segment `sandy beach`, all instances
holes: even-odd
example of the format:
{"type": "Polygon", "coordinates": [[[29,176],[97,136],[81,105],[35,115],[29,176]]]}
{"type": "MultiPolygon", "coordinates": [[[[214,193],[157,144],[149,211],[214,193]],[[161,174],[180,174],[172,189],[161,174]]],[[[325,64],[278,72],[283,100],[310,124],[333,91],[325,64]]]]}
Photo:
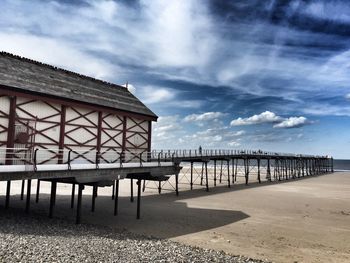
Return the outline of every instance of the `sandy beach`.
{"type": "MultiPolygon", "coordinates": [[[[259,184],[253,181],[248,187],[240,183],[229,188],[224,183],[206,192],[203,187],[196,186],[194,190],[183,190],[189,187],[180,185],[181,192],[178,197],[171,191],[163,191],[161,195],[157,194],[156,190],[146,189],[142,201],[141,220],[136,220],[136,203],[131,203],[129,197],[130,182],[125,180],[121,183],[119,209],[119,216],[113,216],[113,202],[111,198],[111,188],[99,189],[95,213],[91,213],[91,187],[86,187],[83,203],[83,223],[113,228],[118,231],[126,230],[138,234],[176,241],[187,245],[196,246],[207,249],[220,250],[233,255],[241,255],[258,259],[266,259],[277,262],[350,262],[350,172],[336,172],[336,173],[293,180],[259,184]]],[[[74,224],[75,210],[70,209],[70,186],[59,184],[54,218],[66,220],[74,224]]],[[[49,183],[42,182],[40,201],[36,205],[34,198],[36,183],[32,184],[32,201],[30,215],[35,217],[47,214],[49,205],[49,183]]],[[[20,181],[13,184],[13,196],[11,200],[11,211],[24,210],[25,202],[20,200],[20,181]]],[[[1,183],[1,202],[4,202],[5,183],[1,183]]]]}

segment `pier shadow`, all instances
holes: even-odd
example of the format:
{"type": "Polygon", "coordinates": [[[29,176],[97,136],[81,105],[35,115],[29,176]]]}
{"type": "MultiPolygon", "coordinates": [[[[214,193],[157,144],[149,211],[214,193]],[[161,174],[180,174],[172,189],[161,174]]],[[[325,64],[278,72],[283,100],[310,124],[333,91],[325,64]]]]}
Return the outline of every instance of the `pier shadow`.
{"type": "MultiPolygon", "coordinates": [[[[262,183],[252,182],[247,185],[241,183],[237,184],[233,184],[229,189],[224,183],[215,187],[211,186],[209,192],[205,192],[205,187],[191,190],[183,190],[180,186],[180,191],[179,196],[176,196],[174,191],[164,191],[160,194],[156,193],[148,193],[147,189],[142,197],[141,204],[141,220],[136,220],[136,198],[132,204],[128,196],[119,197],[119,207],[117,216],[113,216],[114,202],[110,196],[100,195],[96,198],[96,205],[95,212],[91,212],[91,192],[84,190],[82,213],[82,224],[88,224],[99,225],[121,231],[125,230],[139,234],[161,238],[170,238],[210,230],[241,221],[250,216],[242,211],[234,210],[234,202],[232,202],[232,209],[226,210],[213,208],[214,204],[209,204],[201,201],[201,207],[188,207],[185,199],[205,197],[229,192],[233,192],[274,185],[313,179],[323,175],[317,175],[281,181],[269,182],[264,180],[262,183]]],[[[2,207],[5,202],[4,196],[0,196],[0,213],[5,215],[8,213],[13,213],[28,217],[39,217],[47,221],[52,220],[47,217],[49,209],[49,194],[40,194],[40,199],[39,203],[35,203],[35,194],[31,195],[31,206],[29,215],[24,214],[25,200],[20,200],[20,195],[11,195],[10,210],[6,210],[2,207]]],[[[54,214],[54,218],[59,219],[63,219],[73,225],[75,221],[76,210],[70,208],[70,194],[62,195],[58,189],[54,214]]],[[[28,234],[31,233],[29,228],[28,234]]]]}
{"type": "MultiPolygon", "coordinates": [[[[83,195],[82,214],[82,223],[108,227],[120,232],[126,230],[138,234],[160,238],[170,238],[213,229],[240,221],[250,216],[240,211],[188,207],[187,204],[179,201],[174,194],[169,194],[163,195],[148,195],[142,197],[141,210],[141,220],[136,220],[136,199],[132,204],[129,197],[119,197],[119,208],[117,217],[113,215],[114,201],[108,196],[98,196],[96,199],[96,207],[94,212],[91,212],[91,195],[83,195]]],[[[13,214],[20,215],[27,218],[33,217],[42,219],[46,221],[52,220],[47,217],[49,208],[49,194],[41,194],[39,203],[31,202],[31,208],[29,214],[24,214],[25,200],[20,200],[20,195],[15,195],[11,196],[11,207],[7,210],[1,207],[0,212],[2,215],[13,214]]],[[[70,209],[70,196],[64,195],[57,195],[54,216],[55,219],[62,219],[74,225],[75,221],[76,209],[70,209]]],[[[20,234],[35,234],[29,228],[27,233],[20,234]]],[[[0,202],[4,202],[4,198],[0,198],[0,202]]],[[[51,233],[54,235],[62,235],[59,233],[51,233]]],[[[0,232],[4,231],[0,225],[0,232]]],[[[17,228],[11,228],[13,231],[17,228]]]]}

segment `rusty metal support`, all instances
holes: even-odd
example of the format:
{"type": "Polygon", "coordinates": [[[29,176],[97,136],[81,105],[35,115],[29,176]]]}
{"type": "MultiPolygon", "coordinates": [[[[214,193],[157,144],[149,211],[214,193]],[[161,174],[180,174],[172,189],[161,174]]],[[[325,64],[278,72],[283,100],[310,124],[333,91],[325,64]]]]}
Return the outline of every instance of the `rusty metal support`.
{"type": "Polygon", "coordinates": [[[205,167],[206,181],[206,190],[208,193],[209,189],[208,174],[207,163],[207,161],[205,161],[205,167]]]}
{"type": "Polygon", "coordinates": [[[35,202],[38,203],[39,201],[40,187],[40,181],[38,178],[37,183],[36,194],[36,198],[35,202]]]}
{"type": "Polygon", "coordinates": [[[118,209],[119,193],[119,180],[116,180],[115,191],[114,206],[114,215],[115,217],[118,213],[118,209]]]}
{"type": "Polygon", "coordinates": [[[217,181],[216,174],[216,162],[217,162],[215,158],[214,163],[214,186],[216,186],[216,179],[217,181]]]}
{"type": "Polygon", "coordinates": [[[75,192],[75,185],[73,182],[72,186],[71,197],[71,208],[74,208],[74,204],[75,192]]]}
{"type": "Polygon", "coordinates": [[[141,198],[141,179],[138,179],[137,182],[138,189],[137,194],[138,192],[137,199],[137,214],[136,218],[139,219],[140,219],[140,214],[141,198]]]}
{"type": "Polygon", "coordinates": [[[31,191],[31,179],[28,179],[27,182],[27,188],[26,203],[25,213],[28,214],[29,212],[30,205],[31,191]]]}
{"type": "Polygon", "coordinates": [[[22,180],[21,188],[21,192],[20,199],[23,200],[24,198],[25,183],[25,180],[22,180]]]}
{"type": "Polygon", "coordinates": [[[257,159],[258,171],[258,182],[261,183],[260,170],[260,158],[257,159]]]}
{"type": "Polygon", "coordinates": [[[191,162],[190,177],[190,189],[193,190],[193,162],[191,162]]]}
{"type": "Polygon", "coordinates": [[[81,220],[82,210],[82,196],[84,188],[84,185],[82,184],[78,184],[78,194],[77,209],[76,220],[76,224],[80,224],[81,220]]]}
{"type": "Polygon", "coordinates": [[[56,181],[52,181],[51,184],[50,202],[49,214],[49,218],[52,218],[53,217],[53,213],[55,201],[56,192],[57,188],[57,183],[56,181]]]}

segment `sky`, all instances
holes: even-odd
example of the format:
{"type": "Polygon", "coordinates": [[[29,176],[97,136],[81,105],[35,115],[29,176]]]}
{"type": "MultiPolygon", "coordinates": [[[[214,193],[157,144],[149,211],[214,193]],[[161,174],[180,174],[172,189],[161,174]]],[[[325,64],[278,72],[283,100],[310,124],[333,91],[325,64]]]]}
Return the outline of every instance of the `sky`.
{"type": "Polygon", "coordinates": [[[330,155],[336,158],[350,159],[350,0],[175,0],[170,1],[156,0],[99,0],[55,1],[33,0],[29,1],[0,0],[0,50],[29,58],[122,85],[129,82],[128,89],[159,116],[158,122],[153,124],[152,145],[153,149],[181,149],[198,148],[200,144],[203,149],[260,149],[268,151],[330,155]]]}

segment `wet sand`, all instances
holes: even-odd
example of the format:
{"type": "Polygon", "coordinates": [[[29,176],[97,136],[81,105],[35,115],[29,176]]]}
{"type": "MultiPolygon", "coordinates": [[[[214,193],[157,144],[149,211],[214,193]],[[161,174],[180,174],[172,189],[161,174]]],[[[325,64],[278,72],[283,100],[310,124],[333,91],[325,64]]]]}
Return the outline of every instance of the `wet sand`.
{"type": "MultiPolygon", "coordinates": [[[[111,199],[111,188],[99,189],[99,195],[96,201],[96,209],[94,213],[90,212],[91,206],[91,187],[85,187],[83,202],[83,223],[102,225],[121,230],[125,229],[132,232],[160,238],[165,238],[194,246],[224,251],[236,255],[242,255],[259,259],[267,259],[278,262],[350,262],[350,173],[343,172],[275,183],[265,183],[260,184],[253,182],[248,186],[240,184],[229,188],[224,184],[211,189],[208,194],[203,188],[197,187],[192,191],[182,190],[177,198],[173,191],[158,195],[155,190],[147,189],[143,196],[142,203],[141,220],[136,220],[136,202],[130,203],[129,197],[130,181],[121,182],[121,196],[119,200],[119,216],[113,217],[113,207],[114,203],[111,199]]],[[[66,219],[74,223],[75,217],[75,210],[70,210],[70,186],[61,184],[59,187],[54,217],[66,219]]],[[[31,211],[32,216],[48,213],[49,183],[42,182],[42,192],[39,203],[35,205],[33,193],[31,211]]],[[[19,201],[20,182],[15,182],[13,186],[13,196],[11,202],[12,210],[24,209],[25,201],[19,201]]],[[[4,202],[5,183],[1,183],[2,194],[0,202],[4,202]]],[[[36,184],[32,183],[32,192],[34,193],[36,184]]]]}

